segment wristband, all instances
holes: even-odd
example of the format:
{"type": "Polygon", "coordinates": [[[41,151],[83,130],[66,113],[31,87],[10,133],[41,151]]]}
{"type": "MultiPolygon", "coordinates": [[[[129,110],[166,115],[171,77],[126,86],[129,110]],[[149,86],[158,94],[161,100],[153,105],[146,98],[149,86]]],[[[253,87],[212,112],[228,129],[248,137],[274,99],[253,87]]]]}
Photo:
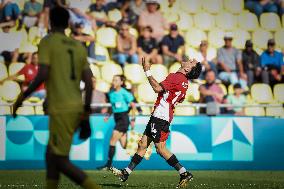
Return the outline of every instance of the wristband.
{"type": "Polygon", "coordinates": [[[148,77],[152,76],[152,74],[150,70],[146,71],[145,72],[146,77],[148,77]]]}

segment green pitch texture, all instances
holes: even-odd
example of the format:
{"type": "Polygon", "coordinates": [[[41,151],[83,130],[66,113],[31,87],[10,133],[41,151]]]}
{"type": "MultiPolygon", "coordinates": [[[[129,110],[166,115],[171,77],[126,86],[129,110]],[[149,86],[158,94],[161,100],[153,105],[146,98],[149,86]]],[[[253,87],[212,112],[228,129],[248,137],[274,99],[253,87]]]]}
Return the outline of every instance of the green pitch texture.
{"type": "MultiPolygon", "coordinates": [[[[193,181],[189,183],[187,188],[198,189],[272,189],[284,189],[284,172],[270,171],[193,171],[194,177],[193,181]]],[[[136,171],[131,175],[126,183],[120,183],[120,181],[110,173],[105,171],[88,171],[88,174],[100,184],[102,188],[111,189],[123,188],[134,189],[142,189],[146,188],[151,189],[176,188],[175,187],[179,180],[178,172],[172,171],[136,171]]],[[[44,188],[45,178],[45,171],[31,171],[0,171],[0,189],[8,189],[17,188],[21,189],[44,188]]],[[[59,188],[65,189],[80,188],[68,180],[66,177],[62,176],[59,188]]]]}

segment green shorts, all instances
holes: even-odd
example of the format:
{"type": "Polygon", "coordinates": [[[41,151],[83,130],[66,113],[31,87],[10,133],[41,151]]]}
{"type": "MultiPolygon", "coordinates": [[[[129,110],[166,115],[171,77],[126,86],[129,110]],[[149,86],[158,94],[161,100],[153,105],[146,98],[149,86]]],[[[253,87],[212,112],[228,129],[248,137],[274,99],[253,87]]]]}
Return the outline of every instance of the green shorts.
{"type": "Polygon", "coordinates": [[[73,136],[80,122],[80,119],[81,113],[75,112],[77,113],[68,113],[62,114],[50,115],[49,120],[49,140],[48,144],[50,147],[53,153],[57,155],[68,156],[70,151],[71,146],[72,144],[73,136]]]}

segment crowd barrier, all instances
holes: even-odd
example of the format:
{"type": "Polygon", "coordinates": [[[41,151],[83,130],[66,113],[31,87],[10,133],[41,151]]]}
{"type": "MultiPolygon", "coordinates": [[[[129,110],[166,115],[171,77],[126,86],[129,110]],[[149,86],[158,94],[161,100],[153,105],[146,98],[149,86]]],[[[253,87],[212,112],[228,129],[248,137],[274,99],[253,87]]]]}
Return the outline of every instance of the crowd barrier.
{"type": "MultiPolygon", "coordinates": [[[[187,168],[201,170],[284,170],[284,119],[264,117],[197,116],[191,117],[176,116],[170,128],[171,132],[170,136],[167,142],[167,146],[187,168]]],[[[44,155],[48,137],[48,116],[19,116],[15,119],[9,116],[0,116],[0,169],[43,169],[45,166],[44,159],[44,155]]],[[[98,115],[90,117],[91,125],[93,130],[92,135],[88,140],[83,141],[79,139],[77,134],[75,135],[70,155],[71,160],[80,167],[84,169],[95,169],[105,163],[107,159],[108,145],[112,130],[114,126],[113,117],[109,122],[105,123],[102,116],[98,115]]],[[[138,169],[156,170],[161,169],[172,169],[161,158],[154,149],[150,160],[143,160],[138,169]]],[[[126,166],[131,157],[117,143],[117,150],[114,159],[114,166],[121,167],[126,166]]],[[[149,119],[147,116],[137,116],[135,131],[142,133],[149,119]]]]}

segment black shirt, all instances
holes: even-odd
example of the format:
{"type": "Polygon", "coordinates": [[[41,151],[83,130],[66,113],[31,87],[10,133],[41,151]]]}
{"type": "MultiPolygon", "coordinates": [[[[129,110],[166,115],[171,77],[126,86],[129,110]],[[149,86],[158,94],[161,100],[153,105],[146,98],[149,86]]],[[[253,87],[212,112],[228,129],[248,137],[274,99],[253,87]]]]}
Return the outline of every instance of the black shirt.
{"type": "Polygon", "coordinates": [[[137,43],[138,47],[142,48],[142,49],[145,53],[150,54],[153,50],[158,48],[156,41],[154,38],[150,38],[150,40],[143,39],[145,38],[141,36],[140,36],[137,41],[137,43]]]}
{"type": "Polygon", "coordinates": [[[254,51],[249,52],[245,50],[243,50],[242,55],[242,60],[244,71],[246,72],[250,70],[255,70],[258,66],[259,68],[259,55],[254,51]]]}
{"type": "Polygon", "coordinates": [[[185,44],[184,38],[180,35],[179,35],[175,38],[173,38],[169,35],[167,35],[163,37],[161,44],[162,46],[164,45],[168,47],[170,52],[175,53],[177,53],[178,49],[185,44]]]}

